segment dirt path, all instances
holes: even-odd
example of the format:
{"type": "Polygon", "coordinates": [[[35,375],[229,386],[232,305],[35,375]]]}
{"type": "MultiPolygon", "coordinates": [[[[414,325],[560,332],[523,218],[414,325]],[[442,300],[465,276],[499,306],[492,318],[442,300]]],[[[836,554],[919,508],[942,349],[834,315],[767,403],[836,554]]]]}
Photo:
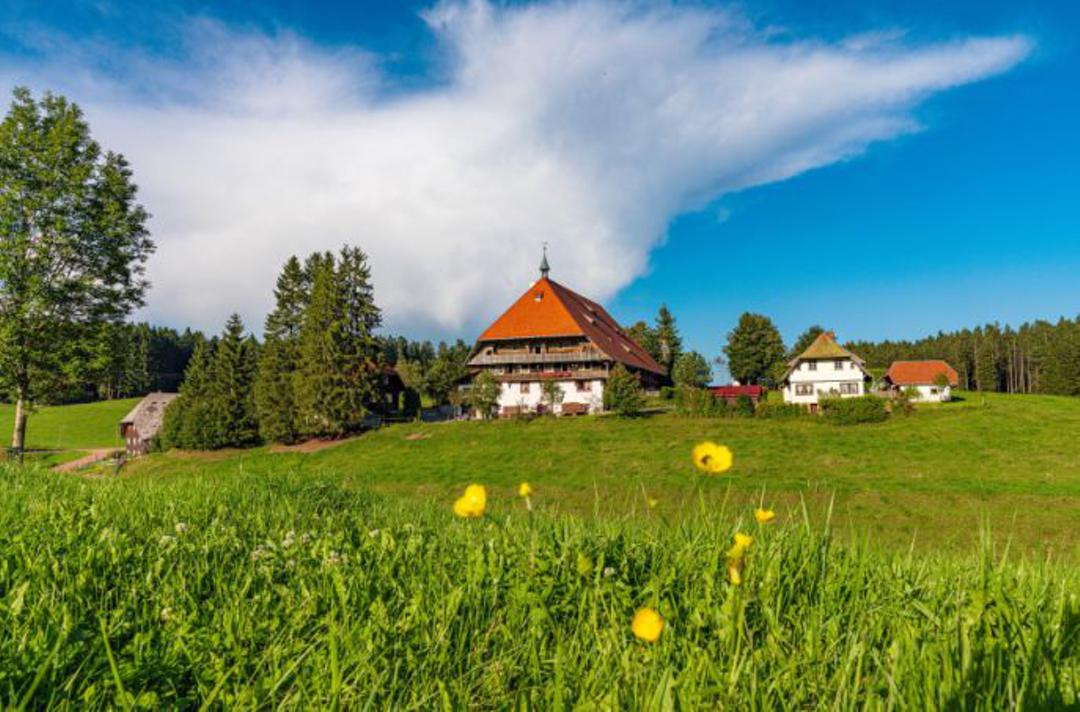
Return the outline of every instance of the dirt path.
{"type": "Polygon", "coordinates": [[[355,437],[337,439],[313,439],[305,441],[292,445],[274,444],[268,450],[273,453],[286,453],[290,452],[311,453],[339,446],[355,439],[355,437]]]}
{"type": "Polygon", "coordinates": [[[115,447],[106,449],[96,449],[88,451],[86,455],[78,459],[57,465],[52,468],[55,472],[72,472],[86,466],[110,458],[116,451],[115,447]]]}

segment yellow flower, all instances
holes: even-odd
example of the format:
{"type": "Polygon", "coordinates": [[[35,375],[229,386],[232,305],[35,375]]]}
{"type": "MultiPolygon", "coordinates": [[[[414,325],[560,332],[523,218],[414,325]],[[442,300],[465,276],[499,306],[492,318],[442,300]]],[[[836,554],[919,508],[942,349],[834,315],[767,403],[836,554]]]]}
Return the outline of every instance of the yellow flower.
{"type": "Polygon", "coordinates": [[[592,572],[593,568],[593,564],[589,557],[583,553],[579,553],[577,559],[577,571],[580,576],[589,576],[592,572]]]}
{"type": "Polygon", "coordinates": [[[533,490],[528,482],[522,482],[519,486],[518,491],[518,495],[523,498],[529,497],[533,492],[533,490]]]}
{"type": "Polygon", "coordinates": [[[742,561],[740,560],[736,562],[729,562],[728,569],[728,575],[730,583],[736,586],[742,584],[742,577],[741,573],[742,567],[742,561]]]}
{"type": "Polygon", "coordinates": [[[647,505],[650,509],[654,509],[659,505],[659,500],[655,498],[650,497],[646,499],[647,505]]]}
{"type": "Polygon", "coordinates": [[[734,542],[736,547],[744,550],[750,547],[753,543],[753,537],[740,533],[736,533],[734,536],[734,542]]]}
{"type": "Polygon", "coordinates": [[[733,454],[728,447],[706,441],[694,447],[692,453],[692,460],[698,469],[709,474],[716,474],[724,472],[731,468],[733,461],[733,454]]]}
{"type": "Polygon", "coordinates": [[[762,508],[756,508],[754,514],[756,521],[760,524],[766,524],[773,521],[776,516],[775,512],[771,510],[762,508]]]}
{"type": "Polygon", "coordinates": [[[462,497],[458,498],[454,503],[453,510],[456,515],[467,518],[482,517],[486,508],[486,490],[482,485],[472,484],[467,487],[462,497]]]}
{"type": "Polygon", "coordinates": [[[658,640],[665,625],[663,620],[655,610],[650,608],[642,608],[637,610],[634,616],[631,627],[633,633],[637,638],[646,642],[654,642],[658,640]]]}

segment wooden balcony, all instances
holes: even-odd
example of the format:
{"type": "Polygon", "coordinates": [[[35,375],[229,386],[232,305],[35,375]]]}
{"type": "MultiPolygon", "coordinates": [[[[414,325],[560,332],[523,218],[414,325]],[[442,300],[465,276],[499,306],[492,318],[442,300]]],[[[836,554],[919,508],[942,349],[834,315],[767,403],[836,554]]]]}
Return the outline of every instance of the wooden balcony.
{"type": "Polygon", "coordinates": [[[611,359],[598,349],[580,349],[572,351],[530,353],[496,353],[488,354],[482,353],[475,356],[469,361],[469,366],[484,366],[526,364],[578,363],[585,362],[603,362],[611,359]]]}

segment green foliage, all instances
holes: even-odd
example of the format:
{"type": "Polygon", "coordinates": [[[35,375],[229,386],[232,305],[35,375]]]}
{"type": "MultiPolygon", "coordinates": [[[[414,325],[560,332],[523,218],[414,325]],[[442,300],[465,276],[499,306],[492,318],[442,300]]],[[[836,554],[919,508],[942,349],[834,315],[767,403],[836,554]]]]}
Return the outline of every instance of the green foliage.
{"type": "Polygon", "coordinates": [[[755,414],[755,405],[752,399],[746,395],[739,395],[730,407],[730,414],[737,417],[753,417],[755,414]]]}
{"type": "Polygon", "coordinates": [[[833,397],[819,399],[819,406],[826,421],[838,425],[849,425],[884,422],[888,417],[888,412],[885,399],[870,394],[858,397],[847,398],[833,397]]]}
{"type": "Polygon", "coordinates": [[[950,386],[949,375],[944,371],[940,371],[933,377],[933,385],[941,389],[943,389],[950,386]]]}
{"type": "Polygon", "coordinates": [[[554,413],[555,407],[562,403],[565,395],[560,384],[555,379],[544,379],[540,385],[540,392],[541,402],[546,408],[549,413],[554,413]]]}
{"type": "Polygon", "coordinates": [[[178,398],[169,405],[159,440],[160,447],[200,450],[251,446],[259,441],[258,424],[253,394],[253,389],[257,359],[256,345],[252,337],[245,338],[243,324],[237,314],[230,317],[220,338],[210,343],[201,341],[197,344],[178,398]]]}
{"type": "Polygon", "coordinates": [[[304,316],[307,308],[309,280],[296,256],[292,256],[286,261],[275,288],[275,309],[267,316],[264,331],[265,343],[260,354],[255,385],[255,402],[260,434],[263,439],[269,442],[293,443],[300,438],[299,410],[296,400],[295,388],[300,360],[299,343],[304,316]]]}
{"type": "Polygon", "coordinates": [[[257,361],[257,345],[252,337],[245,338],[243,325],[238,314],[233,314],[229,319],[215,349],[211,378],[208,389],[211,433],[205,447],[209,449],[224,447],[242,447],[256,444],[259,439],[253,392],[253,388],[257,361]]]}
{"type": "Polygon", "coordinates": [[[802,417],[809,414],[809,410],[805,406],[793,403],[773,402],[763,400],[755,406],[755,417],[766,419],[785,419],[802,417]]]}
{"type": "MultiPolygon", "coordinates": [[[[58,95],[46,94],[37,102],[26,88],[16,88],[9,111],[0,124],[0,276],[0,387],[25,406],[45,399],[86,378],[101,340],[109,334],[103,325],[120,322],[142,302],[146,286],[142,267],[154,248],[145,225],[148,215],[136,201],[137,189],[126,161],[121,155],[104,151],[94,140],[79,108],[58,95]]],[[[22,448],[26,407],[14,426],[13,445],[22,448]]]]}
{"type": "Polygon", "coordinates": [[[611,370],[605,385],[603,396],[604,409],[624,417],[631,417],[639,415],[644,406],[644,391],[638,376],[628,371],[622,363],[617,363],[611,370]]]}
{"type": "Polygon", "coordinates": [[[915,341],[854,342],[847,346],[864,358],[871,367],[885,369],[894,361],[909,360],[944,359],[958,371],[960,389],[1022,393],[1080,395],[1080,316],[1072,319],[1062,318],[1054,323],[1042,320],[1022,324],[1016,328],[994,324],[951,332],[943,332],[915,341]]]}
{"type": "Polygon", "coordinates": [[[675,412],[681,416],[690,417],[714,417],[720,414],[717,405],[717,399],[707,389],[683,385],[675,388],[675,412]]]}
{"type": "Polygon", "coordinates": [[[655,519],[599,521],[547,513],[549,494],[537,487],[532,517],[509,490],[490,492],[490,506],[500,526],[457,520],[449,513],[450,490],[438,505],[407,504],[344,484],[340,475],[289,472],[211,478],[201,474],[97,482],[9,468],[0,473],[0,586],[4,586],[0,656],[5,698],[30,708],[255,708],[428,709],[435,693],[447,709],[611,708],[616,709],[1012,709],[1074,709],[1080,702],[1073,680],[1080,676],[1080,572],[1041,556],[1018,565],[1014,556],[998,558],[989,545],[961,556],[890,554],[859,546],[847,549],[785,509],[770,530],[755,534],[740,587],[727,584],[723,553],[746,510],[698,514],[677,526],[660,526],[655,519]],[[633,639],[628,623],[639,606],[654,606],[667,623],[659,642],[649,646],[633,639]]]}
{"type": "Polygon", "coordinates": [[[779,332],[771,320],[766,316],[745,312],[740,318],[737,327],[728,334],[727,344],[723,349],[727,359],[728,368],[733,378],[746,385],[764,384],[773,376],[778,366],[784,362],[785,350],[779,332]]]}
{"type": "Polygon", "coordinates": [[[501,391],[501,385],[497,378],[488,370],[482,370],[473,380],[469,392],[469,404],[486,419],[491,419],[498,404],[501,391]]]}
{"type": "Polygon", "coordinates": [[[359,429],[363,419],[381,400],[381,347],[373,332],[381,322],[381,315],[374,303],[369,270],[364,253],[357,248],[344,247],[336,261],[331,254],[309,256],[305,268],[311,287],[297,342],[298,364],[295,381],[295,401],[297,405],[299,433],[310,436],[339,436],[359,429]]]}
{"type": "Polygon", "coordinates": [[[654,356],[659,364],[663,366],[668,376],[673,378],[673,370],[682,353],[682,341],[674,317],[665,305],[661,305],[655,320],[652,339],[655,343],[655,347],[657,352],[654,356]]]}
{"type": "Polygon", "coordinates": [[[702,388],[708,385],[711,379],[712,372],[708,361],[699,352],[691,351],[680,355],[675,363],[671,374],[674,382],[677,386],[687,386],[695,388],[702,388]]]}
{"type": "Polygon", "coordinates": [[[918,389],[914,387],[908,387],[902,389],[893,396],[891,412],[898,412],[903,415],[908,416],[913,414],[916,408],[915,403],[920,397],[918,389]]]}

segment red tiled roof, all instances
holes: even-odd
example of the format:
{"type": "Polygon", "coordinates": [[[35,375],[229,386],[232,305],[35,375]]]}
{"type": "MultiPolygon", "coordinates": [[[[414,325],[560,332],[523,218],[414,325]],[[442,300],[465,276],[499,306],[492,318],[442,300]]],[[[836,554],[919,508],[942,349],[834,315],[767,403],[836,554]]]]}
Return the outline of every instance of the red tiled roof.
{"type": "Polygon", "coordinates": [[[948,377],[950,385],[956,387],[959,383],[958,373],[944,360],[926,360],[924,361],[897,361],[892,363],[886,374],[886,378],[893,384],[904,386],[917,385],[932,385],[936,376],[943,371],[948,377]]]}
{"type": "Polygon", "coordinates": [[[535,283],[480,335],[478,341],[508,340],[568,336],[587,337],[598,348],[613,360],[636,368],[664,374],[664,370],[647,351],[631,339],[601,305],[548,278],[543,278],[535,283]]]}

